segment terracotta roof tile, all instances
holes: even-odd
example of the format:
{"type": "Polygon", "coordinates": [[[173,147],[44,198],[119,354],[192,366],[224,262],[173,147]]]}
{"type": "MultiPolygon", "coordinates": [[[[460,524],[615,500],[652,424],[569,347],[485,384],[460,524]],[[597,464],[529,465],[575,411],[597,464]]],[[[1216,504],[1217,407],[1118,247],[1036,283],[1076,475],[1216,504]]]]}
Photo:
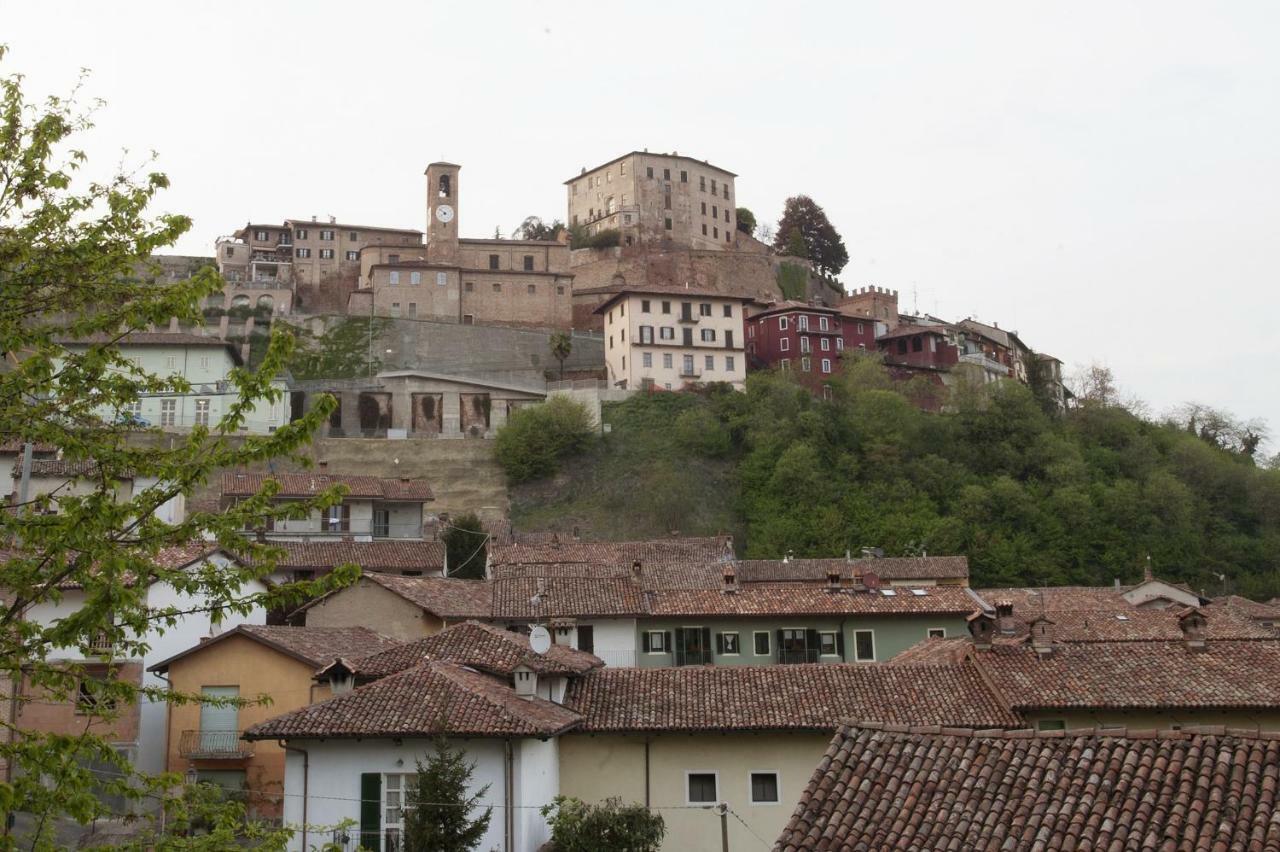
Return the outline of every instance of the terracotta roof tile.
{"type": "Polygon", "coordinates": [[[660,591],[648,592],[650,614],[689,616],[839,614],[967,614],[978,609],[978,603],[963,587],[937,586],[920,589],[924,594],[915,594],[911,588],[896,588],[890,597],[881,592],[830,591],[812,585],[746,584],[736,593],[706,590],[660,591]]]}
{"type": "Polygon", "coordinates": [[[349,491],[346,498],[413,502],[434,500],[431,488],[425,479],[407,479],[352,475],[340,475],[321,473],[245,473],[227,472],[222,475],[221,492],[224,497],[246,497],[258,494],[267,479],[278,481],[280,487],[276,497],[304,499],[314,497],[337,485],[345,485],[349,491]]]}
{"type": "Polygon", "coordinates": [[[245,739],[390,737],[427,736],[439,733],[461,736],[553,736],[577,725],[580,716],[561,706],[539,698],[522,698],[499,679],[453,664],[432,662],[389,676],[336,697],[260,723],[245,731],[245,739]]]}
{"type": "Polygon", "coordinates": [[[248,637],[317,668],[337,658],[361,657],[397,647],[400,643],[396,640],[377,633],[364,627],[305,627],[250,625],[240,625],[233,629],[185,650],[150,667],[151,671],[167,671],[174,661],[205,650],[238,635],[248,637]]]}
{"type": "Polygon", "coordinates": [[[313,542],[290,542],[270,541],[270,545],[282,548],[285,554],[276,564],[279,569],[326,571],[343,564],[356,564],[366,571],[394,571],[417,570],[430,572],[444,570],[445,546],[442,542],[415,540],[380,540],[364,542],[345,541],[313,542]]]}
{"type": "Polygon", "coordinates": [[[1001,706],[971,665],[905,669],[872,664],[801,664],[768,666],[690,666],[674,668],[602,668],[570,682],[564,705],[583,715],[582,731],[709,731],[782,729],[833,730],[844,720],[873,720],[899,723],[1007,727],[1019,725],[1019,720],[1001,706]]]}
{"type": "Polygon", "coordinates": [[[580,575],[579,576],[515,577],[493,581],[493,617],[511,619],[541,619],[560,616],[570,617],[574,616],[641,615],[646,613],[644,593],[632,579],[623,577],[583,579],[580,575]]]}
{"type": "Polygon", "coordinates": [[[861,559],[847,560],[842,558],[824,559],[758,560],[739,560],[736,565],[741,582],[782,581],[825,582],[828,571],[834,569],[846,578],[872,572],[883,580],[941,579],[968,580],[969,572],[967,558],[963,556],[861,559]]]}
{"type": "Polygon", "coordinates": [[[379,585],[418,605],[429,612],[446,619],[489,618],[492,614],[490,582],[485,581],[438,577],[408,577],[389,574],[368,573],[362,578],[379,585]]]}
{"type": "MultiPolygon", "coordinates": [[[[1177,619],[1181,608],[1150,610],[1132,608],[1126,611],[1105,610],[1097,611],[1051,611],[1051,618],[1054,624],[1054,638],[1059,641],[1074,642],[1112,642],[1166,640],[1181,640],[1183,635],[1177,619]]],[[[1233,612],[1223,610],[1211,611],[1213,616],[1208,618],[1205,633],[1207,639],[1275,639],[1277,633],[1233,612]]],[[[1029,633],[1028,625],[1015,611],[1015,637],[1026,637],[1029,633]]]]}
{"type": "Polygon", "coordinates": [[[950,850],[974,852],[1013,850],[1071,850],[1223,852],[1273,852],[1280,847],[1280,816],[1276,809],[1276,791],[1280,778],[1280,739],[1235,734],[1171,732],[1147,736],[1059,735],[1054,737],[960,731],[918,732],[862,728],[842,728],[829,746],[774,848],[776,852],[843,850],[950,850]]]}
{"type": "Polygon", "coordinates": [[[1280,607],[1273,602],[1263,603],[1239,596],[1231,595],[1213,599],[1211,603],[1206,607],[1206,612],[1220,614],[1224,612],[1251,619],[1280,621],[1280,607]]]}
{"type": "Polygon", "coordinates": [[[544,654],[537,654],[532,650],[527,636],[492,626],[471,621],[451,626],[432,636],[400,645],[355,661],[357,676],[363,680],[383,677],[433,660],[455,663],[502,676],[510,676],[517,665],[525,665],[540,674],[578,675],[604,664],[600,659],[586,652],[555,644],[544,654]]]}
{"type": "MultiPolygon", "coordinates": [[[[95,460],[39,459],[33,458],[31,472],[32,477],[55,477],[76,478],[95,477],[99,475],[99,466],[95,460]]],[[[15,464],[11,474],[13,480],[21,477],[21,465],[15,464]]],[[[123,474],[124,478],[130,478],[127,474],[123,474]]]]}

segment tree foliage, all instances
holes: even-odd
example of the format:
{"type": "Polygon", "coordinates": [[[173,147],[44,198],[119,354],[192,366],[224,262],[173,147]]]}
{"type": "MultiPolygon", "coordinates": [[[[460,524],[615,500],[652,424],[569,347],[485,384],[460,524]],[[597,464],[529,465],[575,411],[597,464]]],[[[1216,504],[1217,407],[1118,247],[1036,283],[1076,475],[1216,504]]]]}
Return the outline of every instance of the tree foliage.
{"type": "Polygon", "coordinates": [[[487,807],[473,818],[490,786],[486,785],[469,795],[466,791],[474,773],[475,763],[468,761],[465,752],[441,736],[436,739],[433,752],[425,762],[418,760],[416,781],[407,790],[404,817],[404,847],[407,852],[469,852],[477,847],[487,830],[492,816],[492,807],[487,807]]]}
{"type": "Polygon", "coordinates": [[[610,798],[599,804],[588,804],[574,797],[557,796],[552,803],[542,808],[541,813],[546,818],[551,829],[550,852],[657,852],[667,831],[663,817],[638,804],[625,805],[619,798],[610,798]]]}
{"type": "Polygon", "coordinates": [[[393,322],[387,318],[350,316],[336,319],[326,325],[325,329],[319,336],[302,326],[292,328],[291,332],[298,342],[288,362],[288,367],[294,378],[302,380],[364,377],[374,375],[382,369],[381,349],[373,345],[393,322]]]}
{"type": "Polygon", "coordinates": [[[828,275],[836,275],[844,268],[849,259],[848,252],[841,237],[827,217],[823,209],[807,195],[789,197],[785,202],[783,215],[777,227],[774,248],[792,255],[806,257],[813,262],[818,270],[828,275]]]}
{"type": "Polygon", "coordinates": [[[220,291],[222,282],[208,266],[184,281],[154,284],[139,280],[136,270],[191,227],[183,215],[150,215],[147,208],[168,183],[163,174],[124,170],[102,183],[79,178],[88,155],[74,147],[74,135],[91,125],[74,96],[27,103],[17,75],[0,80],[0,343],[11,367],[0,374],[0,435],[13,442],[51,445],[69,462],[84,462],[93,471],[80,488],[33,495],[0,514],[5,551],[0,562],[0,665],[4,677],[36,701],[79,704],[85,728],[71,735],[25,727],[21,716],[0,723],[9,733],[0,739],[0,756],[12,766],[11,781],[0,781],[0,819],[20,812],[29,830],[0,837],[0,848],[56,849],[55,827],[69,819],[85,824],[114,815],[111,801],[149,802],[171,817],[164,832],[149,816],[139,824],[138,843],[155,848],[282,847],[283,834],[245,822],[242,806],[203,799],[173,775],[142,776],[116,751],[107,735],[122,712],[145,698],[179,704],[202,699],[120,677],[120,662],[144,657],[149,638],[182,620],[290,606],[353,578],[354,568],[342,568],[322,582],[281,584],[263,593],[258,582],[272,572],[279,549],[244,541],[242,529],[265,525],[267,518],[333,504],[342,497],[335,491],[286,510],[269,506],[274,487],[233,507],[210,512],[192,508],[178,524],[158,518],[157,509],[224,470],[279,457],[306,463],[299,451],[334,405],[326,396],[307,416],[268,435],[239,436],[256,405],[281,398],[271,379],[290,361],[294,341],[281,331],[273,334],[259,370],[232,370],[226,415],[218,422],[161,438],[118,415],[145,395],[190,394],[193,388],[179,376],[152,375],[119,353],[122,335],[179,321],[198,325],[206,298],[220,291]],[[158,557],[166,549],[196,542],[222,547],[242,557],[224,568],[179,566],[158,557]],[[147,590],[160,583],[193,602],[190,609],[154,607],[147,590]],[[73,593],[83,603],[49,624],[30,616],[35,610],[66,602],[73,593]],[[173,833],[173,827],[198,823],[204,828],[189,837],[173,833]],[[59,345],[68,338],[93,344],[73,351],[59,345]],[[106,669],[100,678],[85,667],[97,661],[106,669]],[[129,492],[121,483],[156,482],[129,492]]]}
{"type": "Polygon", "coordinates": [[[449,576],[465,579],[484,579],[487,560],[487,544],[489,536],[480,519],[474,512],[469,512],[451,519],[441,537],[446,547],[448,570],[449,576]]]}
{"type": "Polygon", "coordinates": [[[542,240],[547,241],[559,239],[560,235],[565,229],[564,223],[557,219],[547,224],[542,218],[536,216],[529,216],[513,231],[512,237],[516,239],[529,240],[542,240]]]}
{"type": "Polygon", "coordinates": [[[516,410],[505,425],[498,430],[495,443],[495,454],[511,482],[515,483],[547,476],[555,472],[561,459],[584,449],[594,435],[595,425],[590,412],[582,402],[562,396],[554,396],[545,403],[516,410]]]}
{"type": "Polygon", "coordinates": [[[573,345],[571,333],[564,331],[556,331],[549,337],[549,346],[552,356],[559,362],[559,375],[563,380],[564,372],[564,364],[567,358],[572,354],[573,345]]]}
{"type": "Polygon", "coordinates": [[[738,207],[735,212],[736,218],[736,230],[752,236],[755,232],[757,223],[756,215],[749,209],[744,207],[738,207]]]}

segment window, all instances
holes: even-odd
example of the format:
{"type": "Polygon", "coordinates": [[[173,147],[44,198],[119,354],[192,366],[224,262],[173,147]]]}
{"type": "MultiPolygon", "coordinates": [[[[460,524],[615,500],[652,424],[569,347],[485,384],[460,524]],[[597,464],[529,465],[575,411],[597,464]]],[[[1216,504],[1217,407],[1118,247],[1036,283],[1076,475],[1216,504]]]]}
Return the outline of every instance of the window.
{"type": "Polygon", "coordinates": [[[639,326],[640,338],[639,342],[643,344],[653,344],[653,327],[644,325],[639,326]]]}
{"type": "Polygon", "coordinates": [[[699,303],[699,315],[705,317],[710,317],[712,314],[712,307],[710,303],[699,303]]]}
{"type": "Polygon", "coordinates": [[[388,280],[390,285],[399,285],[399,270],[391,270],[388,274],[388,280]]]}
{"type": "Polygon", "coordinates": [[[730,304],[725,304],[723,307],[723,316],[727,318],[732,318],[733,314],[733,306],[730,304]]]}
{"type": "Polygon", "coordinates": [[[210,399],[197,399],[195,402],[195,410],[194,421],[196,425],[203,425],[207,426],[209,423],[210,403],[210,399]]]}
{"type": "Polygon", "coordinates": [[[800,339],[800,350],[802,353],[811,351],[810,339],[806,336],[802,336],[800,339]]]}
{"type": "Polygon", "coordinates": [[[492,285],[493,292],[497,293],[501,293],[501,286],[502,286],[500,282],[494,282],[492,285]]]}
{"type": "Polygon", "coordinates": [[[857,324],[857,333],[860,335],[864,334],[864,323],[860,321],[857,324]]]}
{"type": "Polygon", "coordinates": [[[728,208],[725,208],[724,213],[724,219],[727,224],[730,220],[730,212],[728,208]]]}
{"type": "Polygon", "coordinates": [[[811,372],[811,359],[807,356],[801,358],[801,367],[802,371],[807,372],[811,372]]]}
{"type": "Polygon", "coordinates": [[[722,186],[723,192],[723,198],[727,200],[730,197],[729,192],[729,188],[727,183],[722,186]]]}
{"type": "Polygon", "coordinates": [[[619,170],[620,176],[625,176],[626,174],[627,165],[625,161],[624,161],[619,164],[619,170]]]}
{"type": "Polygon", "coordinates": [[[717,191],[717,183],[715,179],[711,179],[710,183],[711,187],[711,193],[714,195],[717,191]]]}
{"type": "Polygon", "coordinates": [[[767,631],[755,631],[753,634],[753,647],[755,656],[767,656],[771,654],[771,650],[770,646],[771,642],[771,634],[767,631]]]}
{"type": "Polygon", "coordinates": [[[474,325],[474,315],[470,314],[464,314],[462,320],[462,325],[474,325]]]}
{"type": "Polygon", "coordinates": [[[652,368],[652,353],[646,352],[642,352],[642,367],[647,368],[652,368]]]}
{"type": "Polygon", "coordinates": [[[731,372],[735,370],[735,356],[725,356],[725,371],[731,372]]]}
{"type": "Polygon", "coordinates": [[[563,285],[557,285],[556,289],[557,295],[564,295],[565,290],[563,285]]]}
{"type": "Polygon", "coordinates": [[[704,356],[705,368],[706,371],[714,371],[714,356],[708,355],[704,356]]]}
{"type": "Polygon", "coordinates": [[[391,305],[390,313],[392,317],[400,317],[400,302],[393,302],[391,305]]]}
{"type": "Polygon", "coordinates": [[[663,169],[663,179],[669,181],[671,176],[669,169],[663,169]]]}
{"type": "Polygon", "coordinates": [[[474,292],[474,282],[465,282],[464,287],[464,292],[474,292]]]}
{"type": "Polygon", "coordinates": [[[780,316],[778,322],[778,326],[780,331],[784,331],[788,330],[788,318],[784,316],[780,316]]]}
{"type": "Polygon", "coordinates": [[[723,655],[738,655],[741,653],[740,642],[740,634],[736,632],[726,632],[717,635],[717,653],[723,655]]]}
{"type": "Polygon", "coordinates": [[[790,359],[786,358],[780,360],[780,366],[781,370],[786,371],[790,369],[790,359]]]}
{"type": "Polygon", "coordinates": [[[841,338],[836,338],[836,351],[844,351],[844,340],[841,338]]]}
{"type": "Polygon", "coordinates": [[[684,355],[682,359],[682,375],[689,376],[694,376],[694,356],[690,355],[684,355]]]}
{"type": "Polygon", "coordinates": [[[663,353],[663,367],[667,369],[673,369],[673,357],[671,353],[663,353]]]}
{"type": "Polygon", "coordinates": [[[752,804],[776,804],[780,802],[778,773],[774,771],[754,771],[750,773],[751,800],[752,804]]]}
{"type": "Polygon", "coordinates": [[[701,232],[704,237],[708,234],[708,227],[704,222],[701,226],[701,232]]]}
{"type": "Polygon", "coordinates": [[[934,638],[946,638],[946,633],[945,628],[928,628],[927,633],[927,638],[933,639],[934,638]]]}
{"type": "Polygon", "coordinates": [[[663,300],[662,305],[662,314],[671,314],[671,302],[663,300]]]}
{"type": "Polygon", "coordinates": [[[530,283],[527,287],[527,293],[530,295],[536,295],[536,285],[530,283]]]}
{"type": "Polygon", "coordinates": [[[410,285],[421,285],[421,271],[412,271],[410,274],[410,285]]]}
{"type": "Polygon", "coordinates": [[[809,331],[809,317],[806,315],[802,315],[797,318],[797,330],[802,331],[809,331]]]}
{"type": "Polygon", "coordinates": [[[135,401],[125,403],[119,408],[121,415],[132,418],[140,418],[142,410],[142,400],[133,400],[135,401]]]}
{"type": "Polygon", "coordinates": [[[448,274],[445,272],[437,272],[436,279],[438,286],[446,286],[448,282],[448,274]]]}
{"type": "Polygon", "coordinates": [[[311,254],[311,249],[307,248],[297,248],[296,253],[298,258],[310,258],[311,254]]]}
{"type": "Polygon", "coordinates": [[[664,193],[664,210],[672,210],[672,205],[671,194],[669,190],[664,193]]]}
{"type": "Polygon", "coordinates": [[[667,632],[659,630],[653,630],[651,631],[646,631],[642,634],[643,646],[643,652],[653,654],[665,654],[670,652],[667,641],[667,632]]]}
{"type": "Polygon", "coordinates": [[[650,179],[654,178],[654,171],[652,167],[646,167],[646,177],[650,179]]]}
{"type": "Polygon", "coordinates": [[[717,773],[711,772],[688,772],[686,776],[687,780],[687,804],[706,804],[718,802],[718,780],[717,773]]]}
{"type": "Polygon", "coordinates": [[[499,269],[499,262],[500,256],[497,254],[489,254],[489,269],[494,270],[499,269]]]}
{"type": "Polygon", "coordinates": [[[320,230],[320,240],[325,241],[332,241],[334,238],[334,230],[320,230]]]}
{"type": "Polygon", "coordinates": [[[664,326],[659,328],[659,336],[660,340],[675,340],[675,328],[668,326],[664,326]]]}
{"type": "Polygon", "coordinates": [[[710,342],[714,343],[716,339],[716,334],[715,329],[709,328],[703,328],[701,331],[701,340],[704,342],[710,342]]]}
{"type": "Polygon", "coordinates": [[[523,258],[523,267],[525,271],[534,271],[534,256],[530,255],[525,255],[523,258]]]}
{"type": "Polygon", "coordinates": [[[83,675],[78,683],[75,713],[82,715],[90,715],[110,711],[115,708],[115,700],[103,694],[109,674],[106,670],[95,667],[83,675]]]}
{"type": "Polygon", "coordinates": [[[1037,722],[1037,730],[1042,731],[1059,731],[1066,730],[1066,724],[1064,719],[1044,719],[1037,722]]]}
{"type": "Polygon", "coordinates": [[[328,532],[335,531],[349,531],[350,509],[350,504],[338,504],[322,509],[321,525],[322,531],[328,532]]]}
{"type": "Polygon", "coordinates": [[[823,358],[821,361],[821,372],[828,374],[832,372],[832,364],[831,359],[827,358],[823,358]]]}
{"type": "Polygon", "coordinates": [[[621,368],[625,373],[626,367],[626,356],[624,355],[621,360],[621,368]]]}
{"type": "Polygon", "coordinates": [[[714,205],[712,207],[712,219],[718,218],[719,214],[719,210],[718,206],[714,205]]]}
{"type": "Polygon", "coordinates": [[[819,642],[820,654],[824,656],[834,656],[839,654],[839,648],[838,635],[837,631],[819,631],[819,642]]]}
{"type": "Polygon", "coordinates": [[[779,342],[779,347],[781,351],[789,351],[790,346],[790,342],[789,338],[781,338],[779,342]]]}
{"type": "Polygon", "coordinates": [[[651,313],[650,300],[641,300],[641,313],[651,313]]]}
{"type": "Polygon", "coordinates": [[[713,238],[718,239],[719,237],[719,229],[717,228],[713,228],[713,238]]]}
{"type": "Polygon", "coordinates": [[[394,265],[399,263],[400,257],[398,254],[388,254],[388,263],[394,265]]]}
{"type": "Polygon", "coordinates": [[[308,233],[309,233],[307,229],[298,229],[296,232],[296,238],[300,240],[308,239],[308,233]]]}
{"type": "Polygon", "coordinates": [[[165,399],[161,401],[161,411],[160,426],[174,426],[176,419],[176,400],[172,399],[165,399]]]}
{"type": "Polygon", "coordinates": [[[230,258],[234,256],[234,247],[230,246],[226,246],[224,250],[224,257],[230,258]]]}
{"type": "Polygon", "coordinates": [[[921,336],[914,336],[912,339],[912,348],[911,346],[913,352],[919,352],[923,351],[923,344],[921,336]]]}
{"type": "Polygon", "coordinates": [[[829,350],[830,346],[829,338],[824,337],[820,339],[820,348],[825,351],[829,350]]]}
{"type": "Polygon", "coordinates": [[[672,230],[672,220],[669,218],[664,218],[664,229],[669,231],[672,230]]]}
{"type": "Polygon", "coordinates": [[[875,661],[874,634],[873,630],[856,630],[854,633],[854,640],[855,660],[860,662],[875,661]]]}
{"type": "MultiPolygon", "coordinates": [[[[700,176],[699,178],[700,190],[706,192],[706,176],[700,176]]],[[[704,205],[704,214],[705,212],[705,203],[704,205]]]]}
{"type": "MultiPolygon", "coordinates": [[[[268,241],[268,233],[265,231],[259,230],[254,232],[254,239],[258,241],[268,241]]],[[[305,232],[300,232],[301,234],[305,234],[305,232]]]]}
{"type": "Polygon", "coordinates": [[[351,241],[358,241],[359,237],[358,232],[350,231],[347,238],[351,241]]]}
{"type": "Polygon", "coordinates": [[[687,171],[683,170],[680,173],[680,183],[688,183],[688,176],[687,171]]]}
{"type": "Polygon", "coordinates": [[[755,338],[755,325],[749,325],[747,329],[749,338],[755,338]]]}
{"type": "Polygon", "coordinates": [[[358,251],[345,251],[345,259],[348,261],[358,261],[358,251]]]}
{"type": "Polygon", "coordinates": [[[404,774],[388,774],[384,775],[383,792],[383,828],[388,834],[388,846],[391,847],[391,837],[399,838],[404,829],[404,805],[412,796],[418,777],[416,773],[406,773],[404,774]]]}
{"type": "Polygon", "coordinates": [[[208,370],[210,366],[210,356],[206,355],[199,356],[199,365],[202,370],[208,370]]]}

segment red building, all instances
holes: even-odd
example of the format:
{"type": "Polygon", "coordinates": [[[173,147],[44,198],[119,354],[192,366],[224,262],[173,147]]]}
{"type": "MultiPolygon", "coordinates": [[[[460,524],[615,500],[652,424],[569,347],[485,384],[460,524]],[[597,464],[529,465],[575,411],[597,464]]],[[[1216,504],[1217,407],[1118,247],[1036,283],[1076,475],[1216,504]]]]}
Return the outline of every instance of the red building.
{"type": "Polygon", "coordinates": [[[838,309],[791,301],[764,306],[746,319],[746,346],[748,367],[752,369],[778,368],[793,371],[801,381],[816,386],[839,370],[843,352],[854,350],[875,351],[876,323],[875,319],[844,317],[838,309]]]}
{"type": "Polygon", "coordinates": [[[952,336],[945,326],[929,326],[902,325],[884,334],[877,339],[876,344],[884,356],[885,363],[892,366],[898,365],[944,371],[950,369],[959,362],[959,349],[951,340],[952,336]]]}

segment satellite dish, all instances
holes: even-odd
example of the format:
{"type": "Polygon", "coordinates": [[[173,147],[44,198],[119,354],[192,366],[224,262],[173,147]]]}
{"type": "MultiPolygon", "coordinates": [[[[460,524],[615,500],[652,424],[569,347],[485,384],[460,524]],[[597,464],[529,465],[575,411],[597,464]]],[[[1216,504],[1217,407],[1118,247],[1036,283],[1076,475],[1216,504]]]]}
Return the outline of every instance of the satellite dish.
{"type": "Polygon", "coordinates": [[[546,653],[551,646],[551,636],[547,628],[541,625],[536,625],[531,629],[529,639],[532,650],[537,654],[541,655],[546,653]]]}

